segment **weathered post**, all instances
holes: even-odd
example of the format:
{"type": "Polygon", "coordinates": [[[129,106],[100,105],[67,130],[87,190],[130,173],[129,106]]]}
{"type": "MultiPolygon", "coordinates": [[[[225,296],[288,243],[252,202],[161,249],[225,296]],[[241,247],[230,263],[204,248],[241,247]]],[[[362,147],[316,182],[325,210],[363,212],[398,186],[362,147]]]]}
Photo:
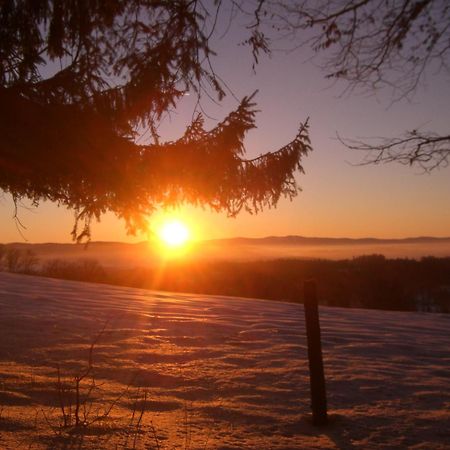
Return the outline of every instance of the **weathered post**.
{"type": "Polygon", "coordinates": [[[321,343],[321,338],[316,289],[316,285],[314,281],[306,281],[304,284],[304,305],[306,328],[307,335],[308,353],[310,376],[311,398],[311,404],[313,416],[313,425],[324,425],[328,423],[326,392],[321,343]]]}

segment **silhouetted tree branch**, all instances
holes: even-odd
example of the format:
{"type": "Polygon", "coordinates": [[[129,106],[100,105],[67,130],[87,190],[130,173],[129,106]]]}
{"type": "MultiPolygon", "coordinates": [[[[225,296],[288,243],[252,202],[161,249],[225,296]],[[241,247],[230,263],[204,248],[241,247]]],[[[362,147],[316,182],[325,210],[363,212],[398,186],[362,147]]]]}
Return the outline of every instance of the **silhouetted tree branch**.
{"type": "MultiPolygon", "coordinates": [[[[162,115],[177,104],[177,100],[188,90],[199,93],[207,86],[221,99],[226,93],[214,71],[209,56],[213,54],[209,40],[215,28],[222,1],[205,6],[201,1],[103,0],[94,2],[47,0],[28,2],[9,0],[0,4],[0,189],[11,194],[15,202],[27,197],[36,204],[45,199],[75,210],[74,240],[90,239],[90,221],[109,211],[125,219],[130,233],[146,227],[146,218],[154,209],[186,203],[205,205],[233,216],[244,209],[255,213],[265,206],[275,206],[281,196],[293,197],[298,191],[293,173],[303,169],[299,161],[311,150],[306,123],[292,142],[279,150],[252,161],[245,160],[243,141],[246,132],[255,127],[255,107],[251,97],[244,98],[238,108],[211,131],[204,131],[202,116],[197,117],[180,140],[161,144],[155,128],[162,115]],[[155,141],[152,145],[138,145],[135,139],[137,125],[149,130],[155,141]]],[[[264,42],[254,41],[252,47],[255,57],[259,48],[264,49],[264,42]]]]}
{"type": "Polygon", "coordinates": [[[430,171],[438,167],[445,167],[449,164],[450,148],[450,136],[440,136],[430,132],[413,131],[408,133],[404,137],[391,139],[383,138],[378,139],[376,144],[356,140],[344,139],[339,140],[350,149],[366,151],[366,156],[363,165],[368,164],[376,164],[393,162],[397,162],[407,165],[418,165],[426,171],[430,171]]]}
{"type": "MultiPolygon", "coordinates": [[[[319,62],[327,78],[346,81],[346,92],[353,92],[361,89],[365,92],[372,92],[380,88],[387,87],[392,89],[392,102],[413,96],[428,71],[450,73],[450,3],[443,0],[264,0],[257,3],[255,26],[258,31],[293,39],[301,46],[310,46],[320,58],[319,62]]],[[[418,165],[428,170],[448,164],[450,140],[448,136],[440,136],[435,133],[412,132],[396,139],[381,139],[375,146],[365,142],[342,140],[349,148],[369,151],[366,163],[395,162],[418,165]]]]}
{"type": "Polygon", "coordinates": [[[445,0],[308,0],[276,1],[266,0],[266,23],[279,27],[279,31],[291,36],[295,36],[303,45],[308,44],[318,53],[324,53],[325,58],[321,61],[327,77],[346,80],[350,90],[361,87],[376,89],[387,85],[394,90],[394,99],[399,99],[414,93],[423,76],[426,69],[442,69],[449,72],[448,58],[450,53],[450,7],[445,0]]]}

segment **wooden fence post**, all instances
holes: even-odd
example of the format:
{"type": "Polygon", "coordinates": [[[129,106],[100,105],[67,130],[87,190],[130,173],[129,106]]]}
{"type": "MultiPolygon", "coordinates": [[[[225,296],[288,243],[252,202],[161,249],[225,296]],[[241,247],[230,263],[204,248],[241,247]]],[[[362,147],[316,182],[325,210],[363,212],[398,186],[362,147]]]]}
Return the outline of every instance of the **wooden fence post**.
{"type": "Polygon", "coordinates": [[[328,423],[325,380],[322,355],[320,325],[319,320],[317,294],[316,293],[316,285],[314,281],[306,281],[304,284],[304,307],[307,337],[309,366],[310,372],[311,403],[314,425],[324,425],[328,423]]]}

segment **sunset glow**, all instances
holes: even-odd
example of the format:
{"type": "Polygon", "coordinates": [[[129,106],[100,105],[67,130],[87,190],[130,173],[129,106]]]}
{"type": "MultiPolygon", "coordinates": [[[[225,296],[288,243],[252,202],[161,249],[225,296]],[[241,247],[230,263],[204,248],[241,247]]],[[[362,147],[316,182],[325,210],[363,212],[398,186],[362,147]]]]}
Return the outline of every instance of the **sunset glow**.
{"type": "Polygon", "coordinates": [[[190,233],[188,228],[183,222],[176,220],[167,222],[162,225],[159,235],[160,239],[169,247],[176,248],[181,247],[187,243],[190,237],[190,233]]]}

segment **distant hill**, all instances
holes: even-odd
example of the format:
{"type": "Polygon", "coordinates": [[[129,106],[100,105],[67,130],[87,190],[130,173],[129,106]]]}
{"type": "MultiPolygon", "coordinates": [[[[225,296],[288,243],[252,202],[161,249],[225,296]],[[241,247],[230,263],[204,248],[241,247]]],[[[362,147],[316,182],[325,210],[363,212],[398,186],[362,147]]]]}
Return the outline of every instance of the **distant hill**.
{"type": "MultiPolygon", "coordinates": [[[[366,238],[350,238],[344,237],[340,238],[322,237],[307,237],[296,235],[290,235],[286,236],[270,236],[259,238],[242,237],[218,239],[201,240],[197,242],[199,245],[206,244],[243,245],[273,245],[277,246],[310,245],[374,245],[378,244],[382,245],[387,244],[425,244],[450,243],[450,237],[438,237],[424,236],[395,239],[384,239],[368,237],[366,238]]],[[[44,252],[47,250],[52,252],[56,250],[64,251],[85,248],[86,244],[62,243],[23,243],[15,242],[4,245],[25,249],[30,248],[44,252]]],[[[131,243],[108,241],[93,241],[88,244],[87,248],[99,250],[123,250],[129,248],[148,248],[150,244],[147,242],[131,243]]]]}
{"type": "MultiPolygon", "coordinates": [[[[382,254],[389,258],[420,258],[424,256],[450,257],[450,237],[413,237],[401,239],[349,238],[309,237],[291,235],[289,236],[270,236],[262,238],[254,238],[238,237],[234,238],[206,240],[194,242],[185,253],[190,259],[255,260],[289,258],[312,259],[342,259],[371,254],[382,254]]],[[[126,243],[97,241],[88,244],[58,243],[42,243],[38,244],[22,243],[5,244],[7,247],[33,251],[41,260],[56,259],[96,259],[106,266],[133,266],[140,267],[155,263],[168,256],[157,242],[126,243]]]]}
{"type": "Polygon", "coordinates": [[[431,237],[425,236],[396,239],[383,239],[367,237],[368,238],[344,238],[314,237],[307,237],[295,235],[290,235],[286,236],[271,236],[260,238],[251,238],[241,237],[225,239],[220,239],[205,241],[203,242],[245,245],[287,245],[291,246],[296,245],[349,245],[388,244],[422,244],[431,243],[435,244],[440,242],[445,243],[450,243],[450,237],[431,237]]]}

